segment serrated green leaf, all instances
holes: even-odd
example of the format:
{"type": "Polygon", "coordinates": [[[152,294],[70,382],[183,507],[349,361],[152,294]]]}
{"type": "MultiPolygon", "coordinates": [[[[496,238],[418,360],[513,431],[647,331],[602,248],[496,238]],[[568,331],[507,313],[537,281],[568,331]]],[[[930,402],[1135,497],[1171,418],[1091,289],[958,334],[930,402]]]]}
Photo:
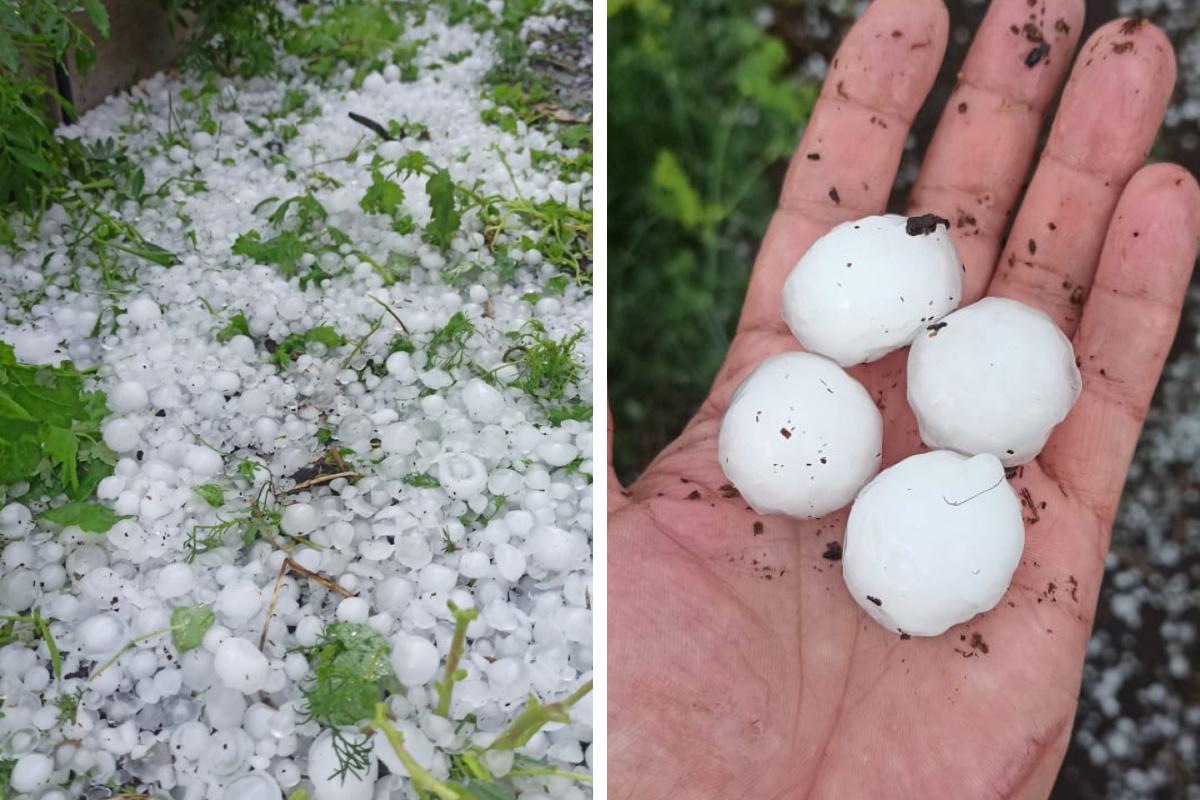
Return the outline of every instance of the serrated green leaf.
{"type": "Polygon", "coordinates": [[[105,533],[111,529],[116,522],[131,517],[117,515],[113,510],[98,504],[79,502],[72,502],[58,508],[48,510],[40,515],[41,518],[62,526],[76,526],[84,531],[94,533],[105,533]]]}
{"type": "Polygon", "coordinates": [[[172,636],[177,650],[181,654],[200,647],[207,632],[215,622],[215,614],[208,608],[201,605],[186,607],[179,607],[174,610],[171,617],[172,636]]]}
{"type": "Polygon", "coordinates": [[[360,206],[367,214],[384,214],[392,216],[403,203],[405,196],[400,186],[384,178],[380,172],[377,170],[372,172],[372,185],[368,189],[360,202],[360,206]]]}
{"type": "Polygon", "coordinates": [[[286,277],[293,277],[296,264],[305,252],[305,245],[293,231],[284,231],[277,236],[264,241],[256,230],[237,237],[231,252],[236,255],[244,255],[260,263],[278,265],[286,277]]]}
{"type": "Polygon", "coordinates": [[[62,480],[67,489],[72,489],[78,486],[77,463],[78,441],[75,435],[68,429],[55,426],[49,426],[45,433],[43,446],[45,454],[49,457],[52,466],[61,470],[62,480]]]}
{"type": "Polygon", "coordinates": [[[455,233],[459,230],[461,223],[461,212],[455,207],[455,187],[447,169],[440,169],[426,182],[426,191],[430,199],[431,211],[431,221],[426,230],[432,238],[443,250],[449,247],[455,233]]]}
{"type": "Polygon", "coordinates": [[[220,487],[214,484],[206,484],[193,487],[193,491],[214,508],[219,508],[223,506],[225,502],[224,492],[220,487]]]}

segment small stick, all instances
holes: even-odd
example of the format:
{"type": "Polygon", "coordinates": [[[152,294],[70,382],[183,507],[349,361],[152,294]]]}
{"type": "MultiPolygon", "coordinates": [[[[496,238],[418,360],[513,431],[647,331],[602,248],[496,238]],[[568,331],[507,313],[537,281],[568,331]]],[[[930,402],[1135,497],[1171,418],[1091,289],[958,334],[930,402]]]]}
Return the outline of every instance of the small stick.
{"type": "Polygon", "coordinates": [[[373,300],[384,308],[397,322],[406,335],[410,335],[410,331],[403,322],[389,305],[375,297],[368,294],[369,299],[373,300]]]}
{"type": "Polygon", "coordinates": [[[311,487],[330,482],[339,478],[358,478],[363,476],[360,473],[349,471],[332,474],[321,475],[297,485],[285,491],[285,495],[288,495],[301,492],[311,487]]]}
{"type": "Polygon", "coordinates": [[[328,456],[333,459],[341,471],[346,472],[350,472],[350,471],[338,450],[331,448],[328,453],[328,456]]]}
{"type": "Polygon", "coordinates": [[[260,652],[264,648],[268,633],[269,625],[271,619],[278,599],[281,591],[282,581],[289,567],[287,558],[285,557],[280,569],[266,616],[259,646],[260,652]]]}
{"type": "Polygon", "coordinates": [[[313,572],[302,566],[289,557],[285,559],[285,566],[295,570],[317,582],[326,588],[337,593],[346,598],[355,596],[343,588],[317,573],[313,572]]]}
{"type": "Polygon", "coordinates": [[[394,137],[389,132],[386,128],[377,122],[366,117],[349,111],[348,115],[351,120],[366,127],[374,132],[385,141],[393,141],[394,137]]]}

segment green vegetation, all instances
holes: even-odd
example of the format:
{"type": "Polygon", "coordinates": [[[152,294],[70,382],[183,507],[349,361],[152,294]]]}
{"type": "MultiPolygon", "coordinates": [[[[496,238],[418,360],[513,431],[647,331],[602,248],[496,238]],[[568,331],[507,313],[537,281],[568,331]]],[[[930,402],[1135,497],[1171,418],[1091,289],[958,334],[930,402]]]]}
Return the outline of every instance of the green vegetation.
{"type": "Polygon", "coordinates": [[[0,340],[0,487],[28,482],[32,496],[67,497],[69,505],[46,513],[47,519],[66,525],[71,524],[99,532],[107,530],[117,520],[111,510],[82,502],[90,497],[101,480],[112,473],[117,458],[103,442],[100,425],[108,413],[103,392],[88,391],[84,387],[84,376],[67,360],[57,367],[19,364],[11,346],[0,340]]]}
{"type": "MultiPolygon", "coordinates": [[[[591,783],[591,776],[561,771],[548,764],[521,757],[514,761],[514,768],[502,777],[493,775],[480,760],[485,750],[514,750],[523,746],[548,723],[570,723],[569,709],[593,690],[591,680],[559,703],[544,704],[531,694],[524,708],[487,748],[473,745],[450,754],[452,764],[449,779],[441,780],[419,766],[405,748],[403,736],[395,727],[385,699],[390,693],[401,690],[389,663],[390,648],[383,636],[366,624],[334,623],[326,626],[317,644],[299,650],[310,660],[311,674],[302,690],[305,697],[305,720],[313,720],[329,731],[338,765],[335,777],[367,771],[373,758],[371,733],[381,731],[410,774],[419,797],[428,800],[516,800],[509,777],[557,775],[591,783]],[[365,724],[356,733],[347,727],[365,724]]],[[[449,718],[455,684],[468,676],[458,665],[466,650],[466,629],[478,616],[478,609],[459,609],[451,602],[447,603],[455,621],[455,629],[442,680],[435,683],[438,715],[449,718]]],[[[476,724],[472,715],[459,722],[459,729],[476,724]]]]}
{"type": "Polygon", "coordinates": [[[65,63],[71,55],[80,74],[89,71],[95,62],[94,43],[72,16],[83,13],[102,37],[109,36],[109,16],[100,0],[20,0],[0,3],[0,176],[0,244],[13,242],[13,234],[4,218],[13,208],[29,217],[47,206],[48,196],[65,185],[64,175],[84,171],[85,149],[76,142],[54,138],[54,123],[47,113],[46,97],[69,114],[75,113],[69,102],[58,93],[53,81],[54,64],[65,63]]]}
{"type": "Polygon", "coordinates": [[[185,68],[202,73],[214,68],[226,76],[238,75],[245,77],[268,74],[275,68],[275,40],[283,31],[284,19],[272,0],[159,0],[173,23],[193,33],[180,58],[185,68]]]}
{"type": "Polygon", "coordinates": [[[174,643],[178,652],[183,653],[201,646],[205,635],[215,622],[215,613],[208,608],[202,605],[187,607],[179,607],[174,610],[171,616],[171,627],[174,643]]]}
{"type": "Polygon", "coordinates": [[[617,433],[617,465],[622,478],[631,478],[680,430],[705,396],[728,347],[741,304],[751,260],[774,206],[778,190],[769,169],[790,153],[817,94],[817,87],[789,77],[793,65],[782,41],[750,21],[759,4],[745,0],[706,0],[683,4],[652,0],[615,0],[609,4],[609,134],[610,392],[617,433]]]}
{"type": "Polygon", "coordinates": [[[60,651],[51,633],[48,620],[41,616],[40,608],[34,607],[30,616],[0,616],[0,643],[0,647],[4,647],[14,642],[29,644],[36,639],[40,639],[46,644],[55,678],[61,680],[62,674],[60,651]]]}

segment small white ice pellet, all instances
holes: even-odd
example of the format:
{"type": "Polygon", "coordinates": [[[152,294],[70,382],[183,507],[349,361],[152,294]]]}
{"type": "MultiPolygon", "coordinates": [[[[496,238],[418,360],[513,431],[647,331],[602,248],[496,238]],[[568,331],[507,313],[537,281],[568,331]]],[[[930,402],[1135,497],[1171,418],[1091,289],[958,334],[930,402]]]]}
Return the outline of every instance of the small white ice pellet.
{"type": "Polygon", "coordinates": [[[18,792],[32,792],[44,786],[50,779],[54,766],[53,759],[46,755],[38,753],[30,753],[20,757],[12,769],[9,780],[12,789],[18,792]]]}
{"type": "Polygon", "coordinates": [[[414,687],[424,685],[436,675],[440,663],[440,659],[436,647],[425,638],[408,634],[401,634],[392,640],[391,664],[398,680],[406,687],[414,687]]]}
{"type": "Polygon", "coordinates": [[[125,381],[118,384],[107,394],[106,403],[109,409],[117,414],[125,414],[145,410],[149,403],[149,397],[146,389],[141,383],[134,381],[125,381]]]}
{"type": "Polygon", "coordinates": [[[159,305],[148,297],[139,297],[131,302],[126,309],[132,323],[139,327],[151,327],[161,321],[162,315],[159,305]]]}
{"type": "Polygon", "coordinates": [[[868,217],[840,224],[818,239],[800,259],[784,284],[782,306],[784,320],[805,349],[847,366],[876,360],[892,351],[909,344],[917,334],[956,308],[961,298],[963,268],[950,235],[948,221],[931,216],[908,219],[898,215],[868,217]]]}
{"type": "Polygon", "coordinates": [[[159,573],[155,586],[160,597],[167,599],[178,597],[186,594],[194,589],[197,581],[191,565],[185,562],[177,562],[165,566],[159,573]]]}
{"type": "Polygon", "coordinates": [[[462,388],[461,397],[470,418],[477,422],[489,423],[497,421],[503,412],[505,403],[503,394],[493,386],[479,378],[471,378],[462,388]]]}
{"type": "Polygon", "coordinates": [[[1081,379],[1071,343],[1050,317],[1038,310],[1007,298],[986,298],[946,316],[937,327],[914,341],[908,360],[908,400],[916,416],[922,440],[931,447],[948,449],[968,454],[992,453],[1008,468],[1029,462],[1039,454],[1054,427],[1065,418],[1081,392],[1081,379]]]}
{"type": "Polygon", "coordinates": [[[1006,592],[1024,547],[1024,527],[1020,503],[998,458],[988,454],[969,457],[948,451],[935,451],[911,456],[877,475],[857,496],[848,519],[842,561],[844,579],[851,595],[872,618],[889,630],[920,636],[935,636],[995,606],[1006,592]]]}
{"type": "Polygon", "coordinates": [[[354,623],[365,624],[369,616],[370,611],[369,602],[359,597],[350,597],[342,600],[337,606],[336,615],[339,621],[354,623]]]}
{"type": "Polygon", "coordinates": [[[760,514],[782,513],[801,518],[818,518],[847,505],[862,486],[878,472],[882,451],[882,416],[863,387],[831,360],[808,353],[786,353],[766,359],[737,387],[721,423],[719,435],[719,459],[726,476],[737,488],[746,502],[760,514]]]}
{"type": "Polygon", "coordinates": [[[438,458],[438,481],[451,498],[467,498],[481,494],[487,485],[487,474],[486,469],[480,459],[468,453],[447,453],[438,458]]]}
{"type": "Polygon", "coordinates": [[[235,637],[231,637],[220,644],[215,655],[214,664],[214,672],[226,687],[247,694],[259,691],[266,685],[269,671],[269,662],[266,656],[261,653],[255,645],[245,639],[235,637]]]}
{"type": "Polygon", "coordinates": [[[284,532],[293,535],[302,536],[312,533],[318,526],[320,519],[320,512],[312,505],[305,503],[294,503],[285,507],[281,517],[280,525],[284,532]]]}
{"type": "Polygon", "coordinates": [[[103,428],[103,438],[106,445],[116,453],[126,453],[135,450],[141,441],[141,435],[136,424],[129,420],[120,418],[110,420],[103,428]]]}
{"type": "MultiPolygon", "coordinates": [[[[370,759],[369,767],[356,773],[346,772],[338,776],[340,759],[335,752],[331,734],[325,731],[313,741],[308,753],[307,774],[313,785],[314,800],[370,800],[374,797],[378,771],[378,760],[370,759]]],[[[358,736],[358,732],[351,729],[346,732],[352,737],[358,736]]]]}

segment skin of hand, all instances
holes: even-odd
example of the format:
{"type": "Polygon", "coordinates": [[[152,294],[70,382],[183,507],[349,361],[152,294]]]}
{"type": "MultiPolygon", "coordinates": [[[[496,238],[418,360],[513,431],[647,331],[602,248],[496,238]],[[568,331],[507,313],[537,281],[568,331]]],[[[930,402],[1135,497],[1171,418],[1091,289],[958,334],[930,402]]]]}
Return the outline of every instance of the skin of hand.
{"type": "MultiPolygon", "coordinates": [[[[1027,547],[1010,589],[997,608],[936,638],[903,640],[869,620],[845,591],[839,563],[822,558],[828,542],[842,540],[847,510],[810,522],[756,515],[727,484],[717,461],[717,427],[734,389],[764,357],[800,348],[780,318],[781,287],[792,266],[814,240],[840,221],[883,212],[909,129],[943,58],[949,21],[940,0],[875,0],[842,43],[785,181],[780,203],[758,256],[736,337],[706,404],[634,485],[622,490],[611,470],[612,421],[609,416],[608,639],[609,797],[621,800],[764,798],[1046,798],[1067,748],[1114,515],[1130,459],[1177,324],[1200,238],[1200,190],[1189,173],[1173,165],[1144,166],[1176,78],[1172,49],[1162,32],[1139,19],[1109,22],[1075,53],[1084,11],[1083,0],[994,0],[942,116],[910,200],[910,213],[947,216],[966,270],[964,305],[987,295],[1011,297],[1048,312],[1073,341],[1083,377],[1083,395],[1037,459],[1011,481],[1026,498],[1027,547]],[[1017,211],[1047,111],[1064,80],[1066,84],[1046,145],[1017,211]],[[1051,48],[1032,67],[1026,22],[1033,24],[1051,48]]],[[[923,449],[905,395],[905,350],[849,372],[865,385],[884,413],[884,467],[923,449]]]]}

